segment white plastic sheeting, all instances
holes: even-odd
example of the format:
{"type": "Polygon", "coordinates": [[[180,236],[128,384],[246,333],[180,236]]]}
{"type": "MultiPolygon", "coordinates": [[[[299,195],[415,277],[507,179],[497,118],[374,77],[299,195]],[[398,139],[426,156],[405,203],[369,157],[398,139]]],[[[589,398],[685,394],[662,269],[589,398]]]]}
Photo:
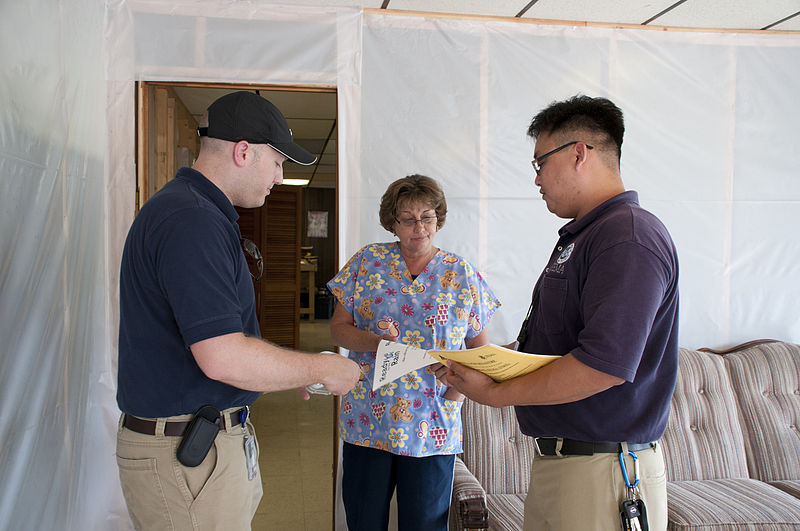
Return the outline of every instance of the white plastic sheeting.
{"type": "Polygon", "coordinates": [[[580,92],[611,97],[625,112],[628,130],[623,148],[623,179],[672,231],[681,259],[681,346],[723,346],[762,336],[800,342],[800,313],[797,308],[800,241],[795,234],[800,212],[800,181],[794,155],[799,144],[800,36],[645,31],[385,15],[348,8],[285,7],[246,1],[34,1],[4,4],[0,10],[0,294],[0,399],[0,529],[129,529],[114,460],[118,261],[134,202],[134,81],[147,80],[336,85],[338,90],[340,259],[344,260],[365,243],[391,237],[377,225],[377,203],[388,182],[411,173],[426,173],[443,183],[451,211],[436,243],[473,259],[505,304],[489,328],[495,342],[512,340],[528,304],[531,287],[551,250],[560,221],[547,211],[535,188],[529,162],[534,145],[524,135],[531,116],[548,103],[580,92]]]}
{"type": "Polygon", "coordinates": [[[627,187],[639,191],[641,204],[658,215],[671,231],[681,260],[681,346],[693,347],[726,345],[760,337],[800,341],[800,313],[791,302],[798,294],[800,241],[794,234],[800,214],[800,179],[790,153],[800,139],[796,125],[800,112],[793,93],[800,85],[800,36],[714,34],[532,25],[521,23],[460,21],[369,14],[365,18],[362,75],[362,178],[358,212],[363,228],[361,242],[387,237],[377,223],[376,205],[387,182],[412,171],[429,174],[443,182],[450,209],[447,224],[437,236],[438,243],[475,260],[505,304],[490,328],[492,339],[502,343],[513,340],[529,304],[531,289],[555,243],[557,228],[566,223],[548,212],[536,189],[530,163],[534,145],[525,135],[530,118],[549,103],[579,93],[612,98],[625,112],[627,132],[623,146],[622,175],[627,187]]]}
{"type": "Polygon", "coordinates": [[[108,273],[117,267],[107,257],[106,138],[105,82],[102,67],[104,7],[99,2],[35,0],[28,2],[3,2],[0,8],[0,216],[0,478],[0,530],[113,529],[119,500],[113,441],[115,378],[112,363],[108,273]]]}

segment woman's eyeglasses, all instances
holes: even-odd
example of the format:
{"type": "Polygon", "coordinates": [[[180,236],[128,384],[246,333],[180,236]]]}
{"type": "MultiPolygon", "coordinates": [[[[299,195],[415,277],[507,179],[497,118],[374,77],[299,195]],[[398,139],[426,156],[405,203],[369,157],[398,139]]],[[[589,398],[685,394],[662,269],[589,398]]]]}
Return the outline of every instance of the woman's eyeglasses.
{"type": "Polygon", "coordinates": [[[417,223],[421,223],[426,226],[431,226],[437,223],[437,216],[427,216],[420,219],[414,218],[396,218],[396,221],[401,225],[408,228],[415,227],[417,223]]]}
{"type": "Polygon", "coordinates": [[[250,274],[254,281],[259,281],[263,274],[263,258],[260,251],[254,242],[246,238],[241,238],[242,246],[245,251],[255,262],[255,268],[257,268],[257,274],[253,274],[253,267],[250,260],[247,260],[250,274]]]}

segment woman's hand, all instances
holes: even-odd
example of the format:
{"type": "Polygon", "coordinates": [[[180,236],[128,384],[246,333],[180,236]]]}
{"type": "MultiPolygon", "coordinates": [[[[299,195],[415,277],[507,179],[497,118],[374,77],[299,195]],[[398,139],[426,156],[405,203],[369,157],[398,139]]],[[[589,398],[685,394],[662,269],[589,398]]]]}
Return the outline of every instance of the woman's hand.
{"type": "Polygon", "coordinates": [[[441,363],[437,363],[430,366],[431,369],[435,375],[437,379],[445,385],[450,386],[446,379],[448,371],[448,367],[441,363]]]}
{"type": "Polygon", "coordinates": [[[472,369],[451,360],[445,377],[448,386],[464,394],[474,401],[480,403],[495,407],[499,407],[492,403],[492,397],[491,393],[498,384],[487,375],[479,371],[472,369]]]}
{"type": "Polygon", "coordinates": [[[387,340],[393,342],[397,342],[399,338],[399,335],[385,334],[379,337],[380,340],[387,340]]]}
{"type": "Polygon", "coordinates": [[[450,386],[447,381],[448,367],[440,362],[431,366],[432,369],[437,379],[448,387],[443,396],[447,400],[462,402],[464,399],[464,395],[454,388],[450,386]]]}
{"type": "Polygon", "coordinates": [[[449,387],[443,396],[447,400],[461,402],[463,402],[465,396],[454,388],[453,387],[449,387]]]}

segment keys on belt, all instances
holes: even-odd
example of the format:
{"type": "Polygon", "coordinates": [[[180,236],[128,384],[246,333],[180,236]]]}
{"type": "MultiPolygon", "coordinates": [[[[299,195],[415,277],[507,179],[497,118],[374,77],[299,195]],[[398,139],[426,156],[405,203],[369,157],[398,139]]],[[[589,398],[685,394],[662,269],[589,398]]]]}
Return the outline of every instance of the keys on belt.
{"type": "Polygon", "coordinates": [[[638,496],[640,479],[639,472],[639,462],[638,457],[631,448],[631,445],[623,445],[623,449],[619,454],[619,462],[623,478],[627,488],[627,495],[620,505],[620,512],[621,526],[623,531],[649,531],[649,525],[644,501],[638,496]],[[633,480],[631,480],[625,463],[627,457],[633,458],[634,472],[633,480]]]}

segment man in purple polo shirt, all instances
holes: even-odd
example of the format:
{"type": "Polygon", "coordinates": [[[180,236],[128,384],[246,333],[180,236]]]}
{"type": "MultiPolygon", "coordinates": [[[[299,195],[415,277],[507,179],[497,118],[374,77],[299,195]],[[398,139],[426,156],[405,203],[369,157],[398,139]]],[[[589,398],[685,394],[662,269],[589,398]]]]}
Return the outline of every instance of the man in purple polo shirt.
{"type": "Polygon", "coordinates": [[[552,104],[534,117],[527,132],[536,142],[533,161],[535,181],[549,210],[559,217],[572,220],[559,230],[559,239],[535,287],[529,315],[524,322],[517,343],[519,351],[563,356],[538,371],[498,384],[481,373],[453,363],[445,380],[474,401],[498,407],[514,404],[522,432],[536,438],[538,453],[532,464],[531,481],[525,507],[525,530],[619,530],[621,505],[630,495],[619,459],[624,456],[629,484],[635,484],[633,454],[638,459],[639,479],[636,495],[643,500],[650,531],[667,528],[665,467],[658,441],[665,429],[677,372],[678,342],[678,261],[675,247],[665,226],[653,215],[639,206],[637,192],[625,190],[619,173],[624,124],[621,110],[608,99],[577,96],[552,104]]]}

